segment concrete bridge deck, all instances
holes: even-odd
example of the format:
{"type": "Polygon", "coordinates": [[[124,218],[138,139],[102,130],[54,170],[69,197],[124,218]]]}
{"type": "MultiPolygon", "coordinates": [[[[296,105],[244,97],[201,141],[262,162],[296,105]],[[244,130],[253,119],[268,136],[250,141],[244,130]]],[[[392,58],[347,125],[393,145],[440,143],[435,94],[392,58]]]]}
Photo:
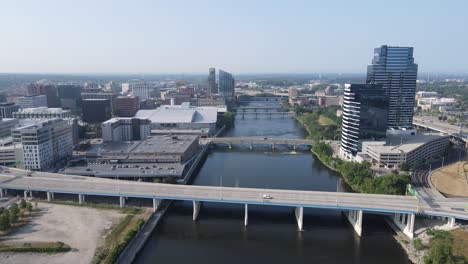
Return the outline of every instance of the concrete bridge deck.
{"type": "Polygon", "coordinates": [[[214,138],[209,138],[201,139],[200,142],[205,144],[210,143],[239,144],[260,144],[291,145],[295,146],[302,145],[311,146],[315,144],[314,140],[301,139],[283,138],[277,138],[255,137],[218,137],[214,138]]]}
{"type": "Polygon", "coordinates": [[[299,228],[302,231],[303,208],[318,208],[338,210],[346,212],[349,219],[356,231],[360,234],[363,212],[383,213],[395,215],[395,220],[408,235],[412,238],[415,214],[446,217],[454,223],[456,219],[468,220],[468,213],[463,209],[468,203],[468,199],[453,199],[447,198],[426,200],[421,202],[410,196],[331,192],[288,190],[207,186],[174,185],[128,181],[119,181],[106,179],[36,172],[28,176],[29,171],[10,169],[8,173],[4,171],[0,173],[0,194],[4,196],[4,190],[23,190],[26,198],[31,191],[46,192],[49,200],[55,193],[78,194],[80,204],[84,201],[84,195],[108,196],[119,197],[121,206],[124,206],[126,197],[153,199],[154,209],[158,206],[161,200],[179,200],[192,201],[194,206],[194,221],[197,218],[201,202],[236,203],[245,205],[245,224],[247,225],[247,209],[249,204],[269,205],[294,207],[299,228]],[[265,194],[270,195],[273,199],[264,199],[265,194]]]}

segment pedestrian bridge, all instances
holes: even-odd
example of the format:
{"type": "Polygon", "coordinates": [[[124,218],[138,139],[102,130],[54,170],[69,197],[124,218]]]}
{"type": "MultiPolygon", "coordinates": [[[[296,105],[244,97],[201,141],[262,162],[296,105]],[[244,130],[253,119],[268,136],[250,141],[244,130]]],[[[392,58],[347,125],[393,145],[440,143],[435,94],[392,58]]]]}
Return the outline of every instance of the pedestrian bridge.
{"type": "Polygon", "coordinates": [[[218,137],[214,138],[209,138],[201,139],[199,143],[206,144],[227,144],[231,148],[233,144],[248,144],[252,149],[254,144],[264,144],[271,145],[272,148],[275,148],[276,145],[284,145],[291,146],[295,149],[298,146],[306,146],[311,147],[315,144],[314,140],[301,139],[283,138],[277,138],[255,137],[218,137]]]}
{"type": "Polygon", "coordinates": [[[419,201],[410,196],[368,194],[354,193],[307,191],[268,189],[209,186],[178,185],[116,180],[38,172],[14,169],[3,169],[0,173],[0,193],[3,197],[8,190],[24,191],[25,198],[32,196],[34,192],[45,192],[48,200],[54,199],[54,193],[77,194],[79,203],[85,203],[85,195],[119,197],[121,207],[125,206],[125,199],[130,198],[153,199],[153,209],[156,210],[161,200],[180,200],[193,202],[193,221],[197,219],[202,202],[233,203],[245,205],[245,212],[244,225],[248,224],[248,205],[254,204],[259,205],[285,206],[294,208],[299,231],[303,226],[303,208],[318,208],[343,211],[359,236],[362,231],[362,219],[363,213],[382,213],[392,215],[393,223],[412,239],[415,218],[416,214],[447,217],[450,224],[454,225],[455,219],[468,220],[468,213],[463,210],[468,200],[457,198],[451,199],[447,198],[427,201],[419,201]]]}

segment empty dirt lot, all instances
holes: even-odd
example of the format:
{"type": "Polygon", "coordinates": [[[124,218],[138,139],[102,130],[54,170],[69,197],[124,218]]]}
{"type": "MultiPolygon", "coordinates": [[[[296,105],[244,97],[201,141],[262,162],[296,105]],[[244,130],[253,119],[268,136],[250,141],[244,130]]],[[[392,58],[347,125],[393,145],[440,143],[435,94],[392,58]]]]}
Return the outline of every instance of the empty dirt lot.
{"type": "Polygon", "coordinates": [[[434,171],[430,179],[435,188],[440,192],[447,195],[452,196],[468,197],[468,180],[467,176],[468,172],[468,163],[464,162],[458,162],[434,171]]]}
{"type": "Polygon", "coordinates": [[[32,222],[22,227],[12,234],[2,239],[2,241],[9,242],[20,242],[39,241],[49,242],[60,241],[71,246],[72,250],[66,253],[54,254],[28,253],[0,253],[0,263],[4,264],[23,263],[48,264],[62,263],[73,264],[90,263],[93,257],[96,248],[103,244],[103,236],[106,230],[117,224],[124,215],[115,210],[102,210],[83,207],[43,203],[39,203],[40,214],[36,216],[32,222]]]}

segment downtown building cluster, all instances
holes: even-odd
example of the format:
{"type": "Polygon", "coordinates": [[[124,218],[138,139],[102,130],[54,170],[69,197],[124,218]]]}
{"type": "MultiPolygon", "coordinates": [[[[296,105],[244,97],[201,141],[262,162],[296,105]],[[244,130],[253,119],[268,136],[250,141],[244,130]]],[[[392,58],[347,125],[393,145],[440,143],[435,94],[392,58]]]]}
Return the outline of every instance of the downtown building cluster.
{"type": "Polygon", "coordinates": [[[413,47],[402,47],[382,46],[375,49],[372,64],[368,66],[366,83],[346,85],[343,97],[343,110],[340,155],[347,160],[362,161],[368,161],[380,167],[396,168],[405,163],[414,166],[423,162],[432,157],[443,153],[448,146],[448,137],[436,135],[420,134],[413,127],[413,114],[415,105],[416,85],[418,65],[414,63],[413,47]]]}

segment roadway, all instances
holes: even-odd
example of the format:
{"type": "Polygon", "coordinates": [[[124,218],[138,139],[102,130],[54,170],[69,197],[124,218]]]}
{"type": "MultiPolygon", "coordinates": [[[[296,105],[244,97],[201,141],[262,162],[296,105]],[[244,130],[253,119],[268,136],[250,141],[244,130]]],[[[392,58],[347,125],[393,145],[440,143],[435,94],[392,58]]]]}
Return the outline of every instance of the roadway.
{"type": "Polygon", "coordinates": [[[468,213],[462,209],[468,203],[468,199],[452,198],[429,199],[422,202],[410,196],[331,192],[246,188],[209,186],[175,185],[128,181],[120,181],[105,179],[45,173],[37,172],[28,177],[26,171],[16,170],[11,170],[0,174],[0,188],[5,189],[39,191],[46,192],[91,195],[121,197],[144,198],[230,203],[247,204],[256,204],[297,207],[322,208],[340,210],[362,210],[367,212],[386,213],[423,213],[429,215],[449,217],[468,220],[468,213]],[[264,194],[270,194],[274,199],[263,199],[264,194]]]}
{"type": "Polygon", "coordinates": [[[443,122],[439,121],[437,118],[424,116],[426,117],[419,117],[415,116],[413,119],[413,124],[418,127],[421,127],[446,134],[451,135],[458,137],[462,139],[466,142],[468,143],[468,129],[443,122]]]}

